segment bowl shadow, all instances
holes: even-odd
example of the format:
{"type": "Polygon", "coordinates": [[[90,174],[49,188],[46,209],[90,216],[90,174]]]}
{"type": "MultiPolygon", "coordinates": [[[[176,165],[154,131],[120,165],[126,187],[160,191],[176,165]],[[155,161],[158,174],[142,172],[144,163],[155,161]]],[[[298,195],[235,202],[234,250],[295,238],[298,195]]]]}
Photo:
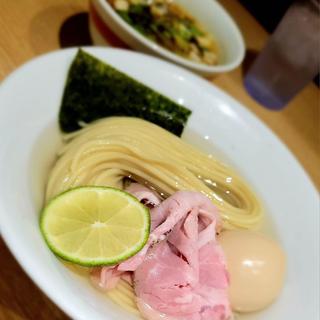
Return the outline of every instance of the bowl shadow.
{"type": "Polygon", "coordinates": [[[92,42],[89,31],[89,16],[87,12],[82,12],[71,16],[66,19],[61,26],[59,32],[59,42],[61,48],[74,47],[85,46],[92,45],[92,42]]]}

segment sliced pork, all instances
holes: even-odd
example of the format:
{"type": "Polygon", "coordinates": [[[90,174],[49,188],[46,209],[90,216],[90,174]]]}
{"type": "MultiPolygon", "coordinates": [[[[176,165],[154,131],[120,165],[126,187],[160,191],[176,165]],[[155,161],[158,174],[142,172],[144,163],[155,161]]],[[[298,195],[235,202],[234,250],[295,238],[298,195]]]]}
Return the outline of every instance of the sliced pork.
{"type": "Polygon", "coordinates": [[[115,286],[120,277],[133,278],[134,287],[137,298],[137,304],[140,311],[147,320],[225,320],[231,318],[231,311],[227,294],[227,290],[229,283],[224,254],[216,241],[215,235],[220,226],[219,216],[216,208],[206,196],[196,192],[180,191],[160,203],[159,195],[145,187],[134,183],[126,190],[150,207],[156,206],[151,211],[151,231],[149,239],[145,246],[138,254],[114,267],[105,267],[94,269],[92,276],[96,284],[101,288],[109,289],[115,286]]]}
{"type": "Polygon", "coordinates": [[[103,290],[109,290],[115,287],[120,279],[121,275],[124,273],[119,271],[118,271],[116,267],[102,267],[100,268],[94,268],[91,272],[91,279],[94,285],[100,289],[103,290]]]}
{"type": "Polygon", "coordinates": [[[140,184],[136,183],[131,183],[125,190],[129,193],[136,197],[141,202],[148,207],[152,208],[160,204],[161,200],[159,195],[154,191],[140,184]]]}
{"type": "Polygon", "coordinates": [[[218,221],[217,210],[209,199],[199,193],[194,192],[180,191],[167,199],[152,211],[152,215],[159,214],[163,221],[150,235],[149,248],[143,262],[134,273],[134,284],[140,310],[150,320],[161,318],[165,314],[169,319],[184,320],[225,320],[231,316],[231,312],[227,292],[229,282],[223,253],[215,238],[216,225],[218,221]]]}

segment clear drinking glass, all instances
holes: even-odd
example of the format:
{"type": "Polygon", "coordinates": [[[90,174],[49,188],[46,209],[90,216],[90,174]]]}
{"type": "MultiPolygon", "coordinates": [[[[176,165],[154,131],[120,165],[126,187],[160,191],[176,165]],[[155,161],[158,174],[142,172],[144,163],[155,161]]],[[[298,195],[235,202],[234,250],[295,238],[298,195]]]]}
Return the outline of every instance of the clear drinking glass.
{"type": "Polygon", "coordinates": [[[295,1],[288,10],[265,47],[251,67],[245,77],[244,83],[247,90],[252,97],[267,108],[276,110],[282,108],[308,83],[319,73],[319,65],[320,49],[319,45],[320,33],[319,0],[295,1]]]}

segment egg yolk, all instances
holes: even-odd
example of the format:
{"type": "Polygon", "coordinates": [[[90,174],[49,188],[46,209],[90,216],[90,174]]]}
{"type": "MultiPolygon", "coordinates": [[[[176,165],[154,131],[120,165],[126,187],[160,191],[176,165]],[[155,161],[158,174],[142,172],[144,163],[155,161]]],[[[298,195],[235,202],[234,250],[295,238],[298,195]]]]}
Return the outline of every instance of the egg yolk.
{"type": "Polygon", "coordinates": [[[286,260],[283,251],[276,242],[260,234],[250,231],[245,231],[235,230],[222,232],[218,239],[225,253],[227,261],[227,266],[230,277],[229,297],[232,309],[239,312],[249,312],[261,310],[273,302],[280,292],[283,285],[286,265],[286,260]]]}

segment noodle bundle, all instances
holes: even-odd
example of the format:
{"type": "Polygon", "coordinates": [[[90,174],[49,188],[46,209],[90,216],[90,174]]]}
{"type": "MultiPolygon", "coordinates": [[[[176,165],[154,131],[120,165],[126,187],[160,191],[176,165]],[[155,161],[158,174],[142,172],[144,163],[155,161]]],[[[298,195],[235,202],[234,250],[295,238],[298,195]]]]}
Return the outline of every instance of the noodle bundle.
{"type": "Polygon", "coordinates": [[[49,178],[46,195],[47,200],[61,192],[76,186],[93,185],[112,186],[118,188],[123,188],[124,178],[130,178],[159,192],[164,198],[179,190],[192,190],[201,192],[210,198],[219,209],[223,222],[223,228],[254,228],[262,220],[262,209],[256,197],[238,175],[231,169],[220,162],[199,151],[179,138],[165,130],[145,120],[128,117],[110,117],[98,121],[74,133],[65,136],[66,143],[60,151],[58,159],[51,172],[49,178]]]}

